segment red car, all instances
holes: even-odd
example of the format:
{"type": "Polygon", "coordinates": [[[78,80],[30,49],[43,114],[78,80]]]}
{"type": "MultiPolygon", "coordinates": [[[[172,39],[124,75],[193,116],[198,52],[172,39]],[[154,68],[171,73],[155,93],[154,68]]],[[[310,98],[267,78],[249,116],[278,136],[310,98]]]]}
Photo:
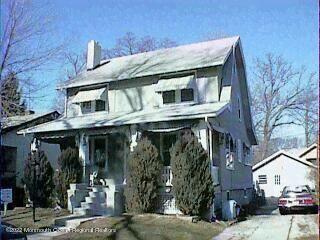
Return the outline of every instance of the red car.
{"type": "Polygon", "coordinates": [[[281,215],[283,215],[296,210],[305,210],[309,212],[313,212],[317,213],[318,209],[316,201],[314,196],[309,186],[307,185],[302,185],[300,186],[287,186],[283,188],[282,194],[279,198],[278,203],[279,210],[281,215]]]}

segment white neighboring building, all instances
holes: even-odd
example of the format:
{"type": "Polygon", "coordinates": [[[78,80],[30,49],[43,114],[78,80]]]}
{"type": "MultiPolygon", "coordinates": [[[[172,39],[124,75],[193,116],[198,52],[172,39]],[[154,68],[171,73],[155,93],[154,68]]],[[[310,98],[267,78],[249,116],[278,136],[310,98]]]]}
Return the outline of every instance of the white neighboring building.
{"type": "Polygon", "coordinates": [[[287,151],[281,150],[253,166],[253,177],[254,183],[259,185],[260,189],[264,190],[266,197],[279,197],[284,187],[290,185],[303,185],[308,184],[313,190],[315,187],[315,182],[310,179],[310,175],[312,170],[316,170],[317,166],[310,161],[305,158],[298,156],[305,156],[305,154],[309,153],[313,145],[307,149],[303,152],[299,151],[301,153],[297,155],[292,154],[287,151]]]}

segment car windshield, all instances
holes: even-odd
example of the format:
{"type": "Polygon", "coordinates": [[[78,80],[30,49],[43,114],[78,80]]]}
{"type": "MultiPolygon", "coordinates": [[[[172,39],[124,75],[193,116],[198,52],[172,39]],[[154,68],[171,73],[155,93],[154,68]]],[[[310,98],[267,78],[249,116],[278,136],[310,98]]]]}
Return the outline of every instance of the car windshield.
{"type": "Polygon", "coordinates": [[[310,192],[309,188],[305,185],[303,186],[297,186],[293,187],[291,186],[285,187],[283,191],[285,193],[283,194],[296,193],[310,193],[310,192]]]}

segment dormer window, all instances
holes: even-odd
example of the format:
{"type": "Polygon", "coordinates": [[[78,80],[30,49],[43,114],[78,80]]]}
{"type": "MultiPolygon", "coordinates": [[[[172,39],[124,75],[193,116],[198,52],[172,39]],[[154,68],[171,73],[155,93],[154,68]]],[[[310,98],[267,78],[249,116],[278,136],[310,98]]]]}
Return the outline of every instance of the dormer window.
{"type": "Polygon", "coordinates": [[[195,93],[196,85],[194,75],[189,75],[187,76],[171,78],[160,79],[156,86],[156,92],[160,93],[162,97],[162,105],[178,103],[191,102],[192,102],[196,100],[195,93]]]}
{"type": "Polygon", "coordinates": [[[78,92],[72,100],[72,103],[81,105],[80,106],[80,108],[81,114],[85,114],[95,112],[102,111],[106,111],[107,109],[107,89],[105,88],[99,88],[101,89],[87,90],[83,90],[78,92]]]}

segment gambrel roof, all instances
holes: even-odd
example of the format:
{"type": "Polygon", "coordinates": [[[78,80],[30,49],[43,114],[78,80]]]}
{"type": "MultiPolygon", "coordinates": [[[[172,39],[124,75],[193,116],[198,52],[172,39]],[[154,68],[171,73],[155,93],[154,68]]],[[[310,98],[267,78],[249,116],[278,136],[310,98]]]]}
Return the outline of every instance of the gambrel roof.
{"type": "Polygon", "coordinates": [[[84,86],[109,82],[113,81],[129,79],[161,74],[190,70],[215,66],[223,65],[231,52],[233,47],[237,44],[240,39],[239,36],[232,37],[180,46],[172,48],[164,49],[132,55],[114,58],[102,61],[98,67],[92,70],[83,72],[75,78],[67,83],[59,86],[58,88],[67,88],[84,86]]]}

